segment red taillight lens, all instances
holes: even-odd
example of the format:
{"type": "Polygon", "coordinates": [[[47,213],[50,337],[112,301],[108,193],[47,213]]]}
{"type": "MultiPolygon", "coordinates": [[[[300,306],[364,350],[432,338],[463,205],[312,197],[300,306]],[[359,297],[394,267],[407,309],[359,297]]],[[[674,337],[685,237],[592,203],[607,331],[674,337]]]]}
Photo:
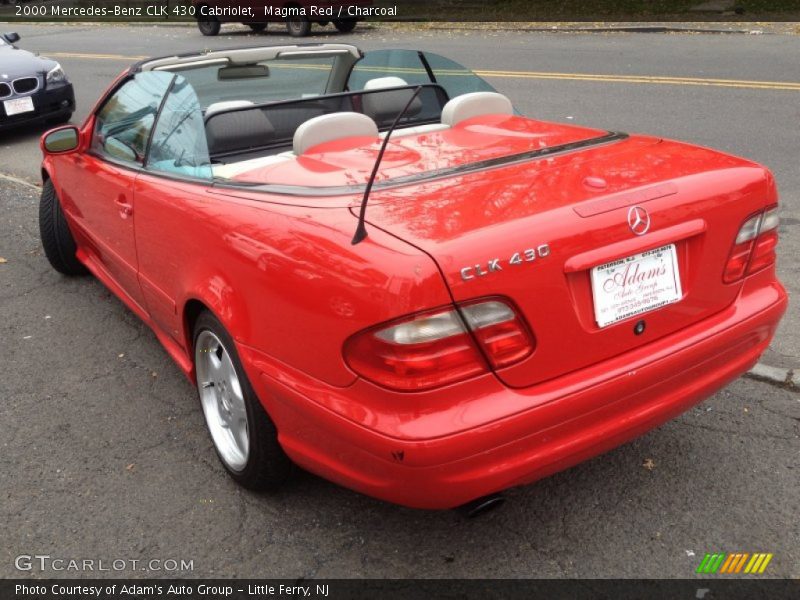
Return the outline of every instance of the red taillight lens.
{"type": "Polygon", "coordinates": [[[476,303],[462,307],[462,313],[475,337],[483,348],[485,355],[490,361],[494,368],[502,368],[515,363],[525,358],[532,353],[534,346],[533,338],[517,313],[511,306],[499,301],[476,303]]]}
{"type": "Polygon", "coordinates": [[[346,343],[344,352],[348,364],[363,377],[386,387],[402,391],[418,391],[438,387],[466,379],[487,371],[486,358],[496,368],[506,367],[527,357],[534,349],[533,338],[513,308],[503,301],[493,299],[465,304],[459,307],[461,314],[456,309],[432,311],[415,315],[407,319],[359,333],[346,343]],[[473,336],[481,344],[486,360],[475,345],[473,336]]]}
{"type": "Polygon", "coordinates": [[[759,235],[755,242],[750,263],[747,271],[749,275],[775,263],[776,259],[776,254],[775,250],[778,243],[778,232],[779,218],[777,212],[777,208],[773,208],[765,213],[760,226],[759,235]]]}
{"type": "Polygon", "coordinates": [[[747,219],[740,229],[731,252],[723,274],[723,282],[732,283],[741,279],[747,274],[755,272],[774,263],[776,259],[775,248],[777,244],[777,229],[779,221],[776,207],[747,219]]]}

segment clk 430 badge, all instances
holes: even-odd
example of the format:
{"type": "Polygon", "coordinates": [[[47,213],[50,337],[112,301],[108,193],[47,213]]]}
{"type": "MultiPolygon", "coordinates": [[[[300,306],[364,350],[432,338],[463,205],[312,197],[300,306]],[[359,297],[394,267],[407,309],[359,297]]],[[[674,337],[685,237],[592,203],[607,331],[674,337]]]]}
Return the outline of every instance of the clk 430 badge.
{"type": "Polygon", "coordinates": [[[472,266],[467,266],[460,269],[460,273],[462,280],[467,281],[488,275],[495,272],[504,271],[504,266],[518,266],[533,262],[538,258],[544,258],[550,255],[550,250],[549,244],[543,244],[535,248],[530,248],[523,251],[514,253],[506,262],[497,257],[490,260],[485,263],[472,266]]]}

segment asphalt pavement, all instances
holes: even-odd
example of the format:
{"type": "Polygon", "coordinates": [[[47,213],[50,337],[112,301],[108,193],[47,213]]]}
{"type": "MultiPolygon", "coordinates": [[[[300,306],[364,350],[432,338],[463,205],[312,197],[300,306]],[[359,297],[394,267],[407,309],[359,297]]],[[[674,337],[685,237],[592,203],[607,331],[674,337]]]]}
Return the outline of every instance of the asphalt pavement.
{"type": "MultiPolygon", "coordinates": [[[[372,500],[302,472],[279,494],[252,494],[233,485],[216,461],[195,394],[148,329],[92,278],[64,279],[49,268],[38,244],[36,189],[0,178],[0,332],[5,350],[0,394],[0,577],[79,575],[49,570],[17,571],[15,557],[32,554],[94,559],[193,561],[191,572],[141,571],[141,563],[109,575],[272,577],[691,577],[705,552],[774,552],[768,575],[800,578],[799,523],[800,396],[793,390],[741,378],[700,406],[630,444],[533,485],[510,491],[505,506],[476,520],[465,520],[455,513],[414,511],[372,500]]],[[[406,47],[441,53],[480,71],[524,113],[539,118],[671,137],[714,147],[761,161],[774,170],[783,198],[779,274],[795,297],[800,282],[794,258],[800,250],[799,92],[781,84],[800,83],[800,37],[774,35],[557,34],[510,32],[417,32],[371,28],[352,36],[318,35],[309,41],[351,41],[365,48],[406,47]]],[[[138,57],[198,49],[285,42],[282,34],[250,35],[241,27],[212,40],[187,27],[17,26],[23,46],[60,59],[76,87],[79,123],[114,75],[138,57]]],[[[0,136],[0,172],[34,184],[38,179],[38,131],[0,136]]],[[[797,304],[794,298],[768,359],[790,368],[800,365],[797,304]]]]}

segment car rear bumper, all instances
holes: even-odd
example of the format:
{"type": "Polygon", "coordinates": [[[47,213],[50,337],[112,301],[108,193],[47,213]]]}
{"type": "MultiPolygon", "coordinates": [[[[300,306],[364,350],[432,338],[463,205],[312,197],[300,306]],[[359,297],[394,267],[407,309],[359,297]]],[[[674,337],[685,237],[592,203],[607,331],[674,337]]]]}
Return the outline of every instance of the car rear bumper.
{"type": "Polygon", "coordinates": [[[257,392],[278,426],[281,442],[288,455],[303,468],[365,494],[410,507],[433,509],[451,508],[488,494],[535,481],[606,451],[640,435],[689,409],[752,367],[769,344],[787,304],[786,292],[777,280],[764,281],[766,275],[746,283],[736,303],[717,316],[615,359],[605,366],[611,375],[599,381],[590,373],[583,374],[591,384],[578,389],[572,384],[583,375],[576,372],[549,384],[563,382],[564,393],[553,400],[537,404],[543,384],[525,389],[502,388],[504,392],[470,401],[447,418],[455,419],[469,411],[481,413],[480,403],[505,403],[532,408],[455,433],[429,429],[425,438],[408,439],[389,436],[375,424],[357,423],[327,407],[353,405],[351,388],[328,388],[315,394],[292,384],[290,379],[265,374],[248,348],[243,355],[257,392]],[[621,358],[628,366],[621,372],[617,367],[621,358]],[[319,402],[322,393],[326,407],[319,402]]]}
{"type": "Polygon", "coordinates": [[[32,95],[34,106],[34,111],[15,115],[7,117],[1,101],[0,105],[0,129],[13,128],[32,123],[40,122],[49,119],[65,119],[75,111],[74,91],[71,82],[57,87],[41,89],[32,95]]]}

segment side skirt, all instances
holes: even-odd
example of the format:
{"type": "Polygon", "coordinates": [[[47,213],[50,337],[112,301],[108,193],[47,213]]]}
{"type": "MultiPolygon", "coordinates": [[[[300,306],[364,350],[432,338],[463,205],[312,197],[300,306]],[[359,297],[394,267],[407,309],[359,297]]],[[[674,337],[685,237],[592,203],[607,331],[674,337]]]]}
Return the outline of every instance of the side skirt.
{"type": "Polygon", "coordinates": [[[194,368],[193,362],[182,347],[170,336],[161,330],[142,307],[125,292],[108,273],[102,265],[89,253],[80,247],[75,254],[78,260],[130,310],[152,330],[158,340],[192,385],[195,385],[194,368]]]}

